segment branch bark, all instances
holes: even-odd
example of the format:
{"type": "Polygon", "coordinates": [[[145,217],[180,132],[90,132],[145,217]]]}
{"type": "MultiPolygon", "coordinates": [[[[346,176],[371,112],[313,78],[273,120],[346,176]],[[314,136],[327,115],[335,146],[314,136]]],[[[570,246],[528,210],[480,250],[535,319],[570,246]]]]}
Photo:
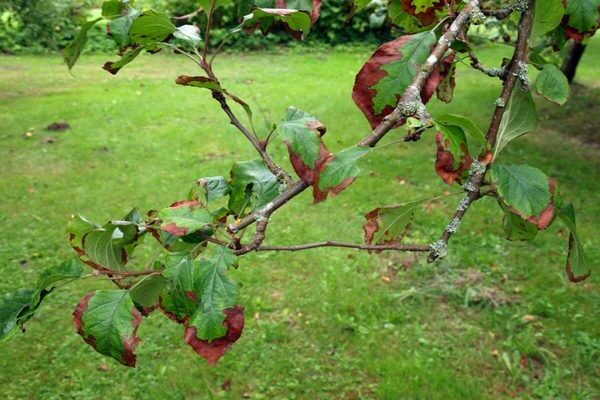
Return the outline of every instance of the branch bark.
{"type": "MultiPolygon", "coordinates": [[[[360,141],[358,145],[364,147],[373,147],[401,120],[406,117],[402,110],[407,103],[414,101],[421,101],[420,93],[428,78],[451,44],[468,23],[471,11],[479,6],[480,0],[471,0],[461,11],[449,27],[437,42],[426,62],[414,78],[410,86],[406,89],[393,112],[384,118],[381,124],[370,134],[360,141]]],[[[257,218],[269,218],[272,213],[310,186],[302,181],[297,181],[267,206],[243,218],[237,222],[228,226],[229,232],[236,233],[254,223],[257,218]]]]}
{"type": "MultiPolygon", "coordinates": [[[[528,48],[528,41],[531,31],[535,0],[531,0],[527,9],[522,12],[518,26],[518,36],[515,50],[508,67],[506,76],[500,97],[500,104],[496,107],[487,132],[486,138],[492,150],[496,143],[497,135],[500,124],[505,111],[504,104],[507,104],[513,90],[519,78],[519,72],[526,61],[528,48]]],[[[459,204],[453,218],[446,228],[437,242],[432,245],[432,250],[428,257],[428,261],[432,262],[444,255],[449,240],[461,222],[464,216],[472,204],[481,197],[480,190],[484,181],[485,174],[492,162],[491,155],[484,150],[478,159],[486,165],[482,169],[471,174],[465,186],[467,194],[459,204]]]]}

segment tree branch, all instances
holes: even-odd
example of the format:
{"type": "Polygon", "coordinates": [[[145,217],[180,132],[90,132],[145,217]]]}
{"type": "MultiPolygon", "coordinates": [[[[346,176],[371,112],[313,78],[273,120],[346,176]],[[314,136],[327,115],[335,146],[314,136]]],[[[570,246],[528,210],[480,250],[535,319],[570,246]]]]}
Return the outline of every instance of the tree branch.
{"type": "MultiPolygon", "coordinates": [[[[404,118],[411,115],[404,115],[403,109],[406,104],[415,101],[421,101],[420,94],[421,90],[440,59],[444,56],[450,45],[468,23],[470,12],[479,6],[480,0],[471,0],[460,12],[450,26],[437,42],[426,62],[414,78],[410,86],[406,89],[393,112],[386,116],[378,127],[370,134],[357,144],[363,147],[373,147],[404,118]]],[[[297,181],[287,190],[262,209],[255,212],[228,226],[230,232],[235,233],[255,222],[256,218],[269,218],[272,213],[293,198],[310,186],[302,181],[297,181]]]]}
{"type": "Polygon", "coordinates": [[[250,142],[259,154],[269,170],[282,182],[288,186],[293,180],[285,170],[276,164],[268,154],[265,147],[254,134],[249,131],[239,120],[229,106],[223,93],[218,91],[213,91],[213,97],[220,105],[222,109],[229,118],[231,124],[239,130],[250,142]]]}
{"type": "MultiPolygon", "coordinates": [[[[520,77],[520,73],[526,60],[528,47],[528,39],[530,35],[533,19],[534,0],[531,0],[527,9],[522,12],[518,27],[518,37],[514,52],[508,67],[506,78],[503,85],[499,103],[496,107],[490,123],[486,138],[492,150],[496,144],[498,130],[505,111],[505,107],[517,82],[520,77]]],[[[479,157],[480,161],[474,161],[467,182],[463,187],[467,191],[467,195],[461,200],[451,221],[442,234],[439,240],[432,245],[432,250],[428,257],[428,261],[432,262],[445,255],[448,242],[450,238],[456,231],[464,216],[471,205],[481,197],[480,191],[487,170],[492,163],[491,154],[484,149],[479,157]]]]}
{"type": "Polygon", "coordinates": [[[242,249],[235,253],[238,255],[242,255],[254,250],[255,251],[288,251],[292,252],[325,247],[332,247],[349,248],[364,251],[386,251],[390,250],[408,252],[426,252],[430,251],[430,246],[428,245],[407,244],[387,245],[365,245],[356,243],[352,243],[332,241],[325,241],[323,242],[319,242],[299,245],[281,246],[259,246],[254,249],[242,249]]]}

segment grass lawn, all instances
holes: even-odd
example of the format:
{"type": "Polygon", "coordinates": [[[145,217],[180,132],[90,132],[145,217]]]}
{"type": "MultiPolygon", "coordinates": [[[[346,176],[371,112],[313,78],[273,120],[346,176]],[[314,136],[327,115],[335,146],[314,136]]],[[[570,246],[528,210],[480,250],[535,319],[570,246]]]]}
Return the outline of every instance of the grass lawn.
{"type": "MultiPolygon", "coordinates": [[[[243,283],[241,303],[247,308],[244,335],[214,369],[210,367],[183,342],[183,329],[156,312],[141,324],[137,369],[128,369],[100,355],[82,341],[71,325],[71,312],[79,298],[102,283],[73,284],[50,296],[26,331],[1,347],[0,382],[2,399],[128,399],[283,398],[486,399],[511,398],[600,399],[600,281],[597,274],[581,285],[568,284],[564,274],[567,234],[558,222],[531,242],[511,243],[501,237],[501,211],[490,198],[474,205],[451,243],[448,258],[431,265],[421,256],[398,254],[371,255],[336,249],[322,249],[290,254],[255,253],[243,258],[233,278],[243,283]]],[[[184,197],[197,177],[228,174],[232,161],[255,158],[250,145],[231,127],[207,91],[174,85],[176,75],[198,73],[182,56],[144,56],[113,77],[100,68],[107,57],[85,55],[71,77],[58,57],[0,57],[0,249],[1,293],[34,283],[37,272],[72,255],[64,229],[68,216],[77,211],[98,222],[119,218],[136,205],[143,210],[164,207],[184,197]],[[73,127],[64,133],[45,132],[44,126],[63,119],[73,127]]],[[[282,117],[287,106],[294,105],[318,116],[329,127],[325,140],[334,151],[353,144],[368,132],[368,124],[349,97],[355,74],[371,51],[332,51],[326,52],[224,55],[215,66],[226,87],[251,103],[261,132],[282,117]]],[[[580,233],[594,267],[600,258],[600,149],[597,144],[600,118],[600,40],[593,41],[585,53],[571,100],[564,111],[540,100],[541,129],[511,145],[501,157],[505,163],[531,163],[559,180],[562,196],[575,202],[580,233]]],[[[274,216],[266,244],[288,244],[331,239],[361,242],[363,214],[375,207],[437,195],[449,189],[434,173],[435,144],[431,134],[415,144],[395,144],[372,154],[362,164],[363,175],[347,190],[328,202],[311,207],[310,193],[304,193],[274,216]]],[[[471,117],[484,129],[501,85],[475,71],[459,68],[454,102],[450,106],[433,101],[430,108],[434,116],[449,111],[471,117]]],[[[424,243],[436,240],[459,200],[452,197],[419,211],[410,239],[424,243]]],[[[501,46],[481,52],[481,59],[492,65],[510,50],[501,46]]],[[[274,157],[286,160],[283,144],[273,146],[274,157]]],[[[384,140],[401,139],[401,129],[384,140]]],[[[140,252],[135,262],[144,263],[147,254],[140,252]]]]}

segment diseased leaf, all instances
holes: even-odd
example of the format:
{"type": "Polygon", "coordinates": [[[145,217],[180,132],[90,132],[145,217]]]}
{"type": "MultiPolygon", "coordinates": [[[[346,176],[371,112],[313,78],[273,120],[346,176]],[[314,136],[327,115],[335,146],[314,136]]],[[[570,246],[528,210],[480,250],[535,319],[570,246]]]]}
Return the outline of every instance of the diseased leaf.
{"type": "Polygon", "coordinates": [[[503,229],[507,239],[511,241],[526,241],[533,240],[537,235],[538,231],[538,227],[534,224],[521,218],[518,214],[511,212],[509,208],[501,204],[501,206],[505,212],[503,222],[503,229]]]}
{"type": "Polygon", "coordinates": [[[590,276],[591,272],[590,266],[586,257],[583,246],[577,234],[575,212],[573,204],[569,203],[562,208],[559,214],[560,218],[566,226],[570,233],[569,237],[568,254],[566,269],[566,273],[570,282],[580,282],[586,279],[590,276]]]}
{"type": "MultiPolygon", "coordinates": [[[[422,64],[427,60],[430,50],[437,38],[431,30],[413,35],[406,35],[380,46],[363,66],[357,75],[353,90],[353,100],[365,115],[372,128],[377,127],[386,116],[393,111],[402,95],[412,82],[422,64]]],[[[429,100],[450,69],[450,64],[454,54],[442,62],[449,64],[445,68],[444,74],[440,73],[439,66],[435,68],[421,91],[421,99],[425,103],[429,100]]]]}
{"type": "Polygon", "coordinates": [[[87,41],[87,35],[89,31],[96,23],[103,18],[97,18],[97,19],[84,23],[76,37],[70,42],[64,50],[63,56],[65,61],[70,71],[77,61],[87,41]]]}
{"type": "Polygon", "coordinates": [[[229,209],[236,215],[240,215],[248,208],[254,210],[262,208],[280,194],[281,187],[276,177],[266,166],[262,160],[256,159],[251,161],[235,163],[231,170],[231,179],[229,183],[231,190],[229,201],[229,209]]]}
{"type": "Polygon", "coordinates": [[[567,101],[570,91],[569,83],[566,77],[559,68],[552,64],[545,64],[538,76],[536,82],[536,91],[549,101],[561,105],[567,101]]]}
{"type": "Polygon", "coordinates": [[[445,114],[435,119],[435,123],[439,126],[439,125],[450,126],[455,126],[461,128],[465,134],[467,136],[473,139],[480,144],[485,146],[487,143],[485,136],[483,132],[473,121],[466,117],[458,115],[452,114],[445,114]]]}
{"type": "Polygon", "coordinates": [[[536,168],[526,165],[511,165],[493,164],[491,168],[491,179],[500,197],[505,204],[515,210],[523,218],[537,217],[548,208],[552,200],[552,194],[548,177],[543,172],[536,168]]]}
{"type": "Polygon", "coordinates": [[[184,323],[196,310],[200,302],[200,293],[197,292],[197,284],[199,273],[198,262],[188,255],[174,254],[168,257],[163,275],[168,281],[167,286],[160,296],[160,306],[162,311],[172,319],[180,323],[184,323]]]}
{"type": "Polygon", "coordinates": [[[249,14],[244,17],[241,27],[246,33],[251,33],[260,28],[261,32],[266,36],[276,23],[281,23],[285,30],[293,37],[298,40],[304,40],[310,31],[312,22],[310,16],[307,12],[290,9],[268,8],[256,8],[249,14]]]}
{"type": "Polygon", "coordinates": [[[186,327],[184,339],[186,343],[190,345],[196,353],[206,360],[210,365],[214,365],[234,343],[238,340],[242,333],[244,325],[244,318],[243,309],[240,305],[236,307],[224,310],[225,318],[223,324],[226,334],[222,337],[211,341],[198,339],[195,326],[190,326],[186,327]]]}
{"type": "Polygon", "coordinates": [[[466,137],[464,132],[459,126],[438,124],[437,126],[439,130],[436,136],[436,141],[437,147],[435,168],[438,175],[443,179],[445,183],[450,184],[459,181],[464,172],[468,171],[471,165],[473,160],[469,153],[466,137]]]}
{"type": "Polygon", "coordinates": [[[407,232],[414,215],[415,210],[427,200],[416,201],[395,205],[377,208],[365,214],[366,221],[363,227],[365,243],[369,245],[374,244],[396,244],[400,242],[407,232]]]}
{"type": "Polygon", "coordinates": [[[199,201],[179,201],[166,208],[159,211],[158,218],[161,220],[160,229],[174,236],[181,237],[189,235],[206,228],[210,228],[214,218],[208,209],[199,201]]]}
{"type": "MultiPolygon", "coordinates": [[[[413,15],[409,14],[404,11],[404,7],[401,0],[389,2],[387,7],[388,15],[393,24],[397,26],[405,32],[410,33],[417,33],[426,30],[433,22],[433,21],[425,25],[416,17],[413,15]]],[[[429,19],[424,19],[425,21],[432,20],[431,18],[427,18],[429,19]]]]}
{"type": "Polygon", "coordinates": [[[372,149],[355,146],[343,150],[328,162],[317,180],[317,184],[313,186],[313,190],[314,204],[325,200],[328,194],[335,196],[351,184],[356,178],[360,171],[356,163],[356,161],[371,151],[372,149]]]}
{"type": "Polygon", "coordinates": [[[136,334],[137,329],[141,321],[141,314],[136,308],[127,290],[100,290],[88,294],[80,302],[73,313],[73,323],[75,328],[85,341],[101,354],[111,357],[126,366],[135,367],[136,361],[135,350],[140,341],[136,334]]]}
{"type": "Polygon", "coordinates": [[[580,33],[583,33],[595,31],[598,25],[598,21],[600,20],[600,0],[566,0],[566,5],[565,14],[568,18],[567,23],[569,27],[573,28],[580,33]]]}
{"type": "Polygon", "coordinates": [[[421,23],[423,25],[429,25],[436,21],[436,10],[445,7],[445,2],[441,0],[396,0],[401,1],[403,10],[406,13],[417,18],[421,23]]]}
{"type": "Polygon", "coordinates": [[[511,142],[515,139],[525,134],[533,131],[537,128],[538,122],[538,118],[535,104],[529,89],[523,89],[519,83],[514,88],[511,96],[506,107],[506,109],[500,124],[497,136],[496,143],[494,150],[493,158],[496,159],[498,154],[511,142]]]}
{"type": "Polygon", "coordinates": [[[375,114],[379,114],[387,107],[395,107],[400,97],[410,84],[418,71],[419,66],[423,64],[427,58],[429,54],[431,46],[435,43],[436,37],[433,32],[429,31],[414,35],[405,45],[398,49],[398,53],[402,52],[401,56],[398,60],[382,65],[381,70],[385,72],[386,76],[382,77],[376,84],[370,87],[376,93],[373,99],[373,106],[375,114]]]}
{"type": "Polygon", "coordinates": [[[326,164],[333,156],[327,149],[323,143],[321,138],[326,132],[325,126],[313,116],[305,112],[294,107],[289,107],[283,120],[277,127],[280,136],[287,146],[293,168],[298,176],[305,182],[310,185],[314,185],[326,164]]]}
{"type": "Polygon", "coordinates": [[[237,265],[236,256],[227,248],[223,246],[217,248],[215,256],[199,261],[198,268],[198,274],[196,282],[196,293],[200,294],[200,306],[190,318],[188,326],[196,328],[196,335],[198,339],[211,341],[224,336],[226,332],[223,322],[225,318],[224,310],[233,307],[237,304],[239,293],[239,285],[228,277],[226,273],[228,269],[237,265]]]}
{"type": "Polygon", "coordinates": [[[193,25],[184,25],[177,28],[177,30],[172,34],[177,38],[183,40],[191,45],[196,49],[201,41],[200,30],[197,26],[193,25]]]}
{"type": "Polygon", "coordinates": [[[222,92],[223,90],[218,82],[210,78],[201,76],[195,76],[191,77],[191,76],[182,75],[177,78],[176,83],[180,85],[197,87],[222,92]]]}
{"type": "Polygon", "coordinates": [[[444,63],[442,63],[440,67],[440,73],[445,76],[441,83],[437,86],[436,91],[437,98],[441,101],[446,103],[450,103],[452,101],[454,90],[456,84],[455,79],[456,69],[454,64],[450,63],[449,66],[444,63]]]}
{"type": "Polygon", "coordinates": [[[133,286],[130,290],[130,295],[135,304],[148,308],[156,306],[159,302],[159,296],[167,286],[168,281],[165,277],[158,275],[151,275],[146,277],[145,277],[138,283],[133,286]]]}
{"type": "Polygon", "coordinates": [[[150,45],[161,42],[168,38],[177,29],[166,14],[152,10],[148,10],[143,12],[140,16],[135,19],[132,24],[129,32],[131,41],[141,45],[150,45]]]}
{"type": "Polygon", "coordinates": [[[114,75],[118,73],[118,71],[126,65],[133,61],[141,52],[145,47],[137,47],[126,51],[121,57],[121,59],[115,62],[108,61],[104,64],[103,69],[109,72],[114,75]]]}
{"type": "Polygon", "coordinates": [[[532,32],[532,37],[541,36],[553,30],[560,24],[565,12],[565,8],[562,0],[536,0],[535,5],[535,11],[532,32]]]}

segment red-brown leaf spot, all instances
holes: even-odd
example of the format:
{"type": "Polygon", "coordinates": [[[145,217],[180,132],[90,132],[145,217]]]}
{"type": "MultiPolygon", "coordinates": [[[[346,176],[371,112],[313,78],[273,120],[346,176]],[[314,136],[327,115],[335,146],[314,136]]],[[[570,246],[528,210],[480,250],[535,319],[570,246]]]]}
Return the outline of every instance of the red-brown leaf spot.
{"type": "Polygon", "coordinates": [[[72,314],[73,316],[73,325],[79,335],[81,335],[88,344],[95,348],[94,341],[93,337],[85,337],[83,329],[82,315],[87,311],[89,301],[94,295],[93,291],[82,298],[76,307],[72,314]]]}
{"type": "Polygon", "coordinates": [[[536,225],[539,229],[544,230],[550,226],[554,219],[556,212],[555,205],[556,179],[549,179],[549,189],[552,196],[548,205],[539,215],[530,217],[526,220],[536,225]]]}
{"type": "Polygon", "coordinates": [[[571,264],[571,260],[572,254],[575,250],[576,245],[574,236],[572,232],[569,237],[568,250],[568,254],[566,266],[566,273],[568,278],[570,282],[577,283],[581,282],[587,279],[591,274],[591,270],[583,275],[577,276],[573,271],[571,264]]]}
{"type": "Polygon", "coordinates": [[[372,245],[375,233],[379,231],[380,227],[378,221],[377,221],[380,209],[381,208],[377,208],[365,214],[366,223],[363,226],[365,244],[372,245]]]}
{"type": "Polygon", "coordinates": [[[164,225],[162,228],[162,230],[172,235],[179,237],[187,235],[188,231],[188,229],[183,227],[179,227],[174,223],[170,223],[172,224],[164,225]]]}
{"type": "Polygon", "coordinates": [[[207,361],[210,365],[214,366],[230,347],[234,343],[238,340],[242,333],[244,326],[244,309],[240,305],[236,307],[224,310],[226,317],[223,323],[228,332],[221,338],[216,339],[210,342],[205,340],[198,339],[196,335],[196,328],[192,326],[186,326],[184,341],[193,348],[195,352],[207,361]]]}
{"type": "Polygon", "coordinates": [[[302,160],[300,156],[292,151],[291,146],[287,144],[290,160],[295,172],[301,180],[310,185],[315,185],[319,175],[324,169],[327,163],[334,157],[332,153],[329,152],[322,142],[319,149],[319,155],[316,160],[313,168],[308,167],[302,160]]]}
{"type": "Polygon", "coordinates": [[[402,0],[402,7],[404,12],[417,18],[422,25],[427,26],[435,22],[436,20],[436,10],[443,8],[446,2],[441,0],[437,2],[433,2],[431,6],[427,8],[421,7],[419,9],[413,4],[414,0],[402,0]]]}
{"type": "Polygon", "coordinates": [[[448,149],[450,145],[449,141],[444,139],[439,131],[436,135],[437,150],[435,166],[436,173],[440,176],[445,183],[450,184],[460,180],[463,173],[469,169],[473,161],[464,144],[461,144],[462,155],[459,160],[455,160],[454,156],[448,149]]]}

